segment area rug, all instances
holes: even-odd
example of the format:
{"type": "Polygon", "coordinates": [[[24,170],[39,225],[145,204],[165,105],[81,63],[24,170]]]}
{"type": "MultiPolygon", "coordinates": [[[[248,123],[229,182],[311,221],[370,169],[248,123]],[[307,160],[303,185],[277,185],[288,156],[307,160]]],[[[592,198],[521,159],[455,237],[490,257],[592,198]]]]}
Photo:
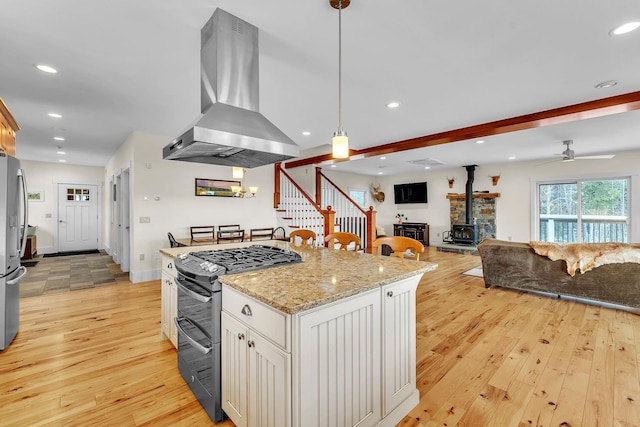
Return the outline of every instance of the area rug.
{"type": "Polygon", "coordinates": [[[51,253],[44,254],[43,257],[55,257],[62,256],[79,255],[96,254],[100,253],[99,250],[95,249],[94,250],[78,251],[63,252],[51,253]]]}
{"type": "Polygon", "coordinates": [[[31,267],[33,267],[37,265],[39,261],[37,260],[31,260],[29,261],[21,261],[21,265],[28,268],[31,267]]]}
{"type": "Polygon", "coordinates": [[[473,267],[473,268],[463,272],[460,274],[478,277],[483,277],[483,274],[482,265],[477,265],[479,266],[473,267]]]}

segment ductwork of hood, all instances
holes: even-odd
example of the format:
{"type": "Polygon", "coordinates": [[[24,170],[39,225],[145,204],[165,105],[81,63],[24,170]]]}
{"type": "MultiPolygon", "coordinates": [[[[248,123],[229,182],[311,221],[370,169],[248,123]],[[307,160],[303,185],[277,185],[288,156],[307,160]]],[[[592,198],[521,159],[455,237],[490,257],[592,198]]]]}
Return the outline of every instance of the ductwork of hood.
{"type": "Polygon", "coordinates": [[[162,149],[164,159],[250,168],[275,163],[299,156],[299,147],[288,137],[259,112],[258,39],[258,28],[218,8],[201,31],[201,117],[196,120],[194,125],[162,149]]]}

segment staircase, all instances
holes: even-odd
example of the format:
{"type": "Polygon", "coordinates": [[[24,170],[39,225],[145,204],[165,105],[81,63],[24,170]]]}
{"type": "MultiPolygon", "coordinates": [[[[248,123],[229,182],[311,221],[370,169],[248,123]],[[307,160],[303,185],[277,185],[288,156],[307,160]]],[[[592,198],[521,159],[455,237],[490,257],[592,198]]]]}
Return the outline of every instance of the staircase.
{"type": "Polygon", "coordinates": [[[316,198],[315,202],[282,168],[278,162],[275,166],[275,181],[274,206],[278,212],[279,220],[288,234],[296,228],[313,230],[317,236],[316,245],[323,245],[325,236],[334,231],[344,231],[354,233],[360,237],[362,249],[371,254],[371,244],[375,237],[375,212],[371,206],[366,212],[327,177],[321,172],[321,168],[316,168],[316,198]],[[326,205],[326,210],[320,207],[326,205]]]}

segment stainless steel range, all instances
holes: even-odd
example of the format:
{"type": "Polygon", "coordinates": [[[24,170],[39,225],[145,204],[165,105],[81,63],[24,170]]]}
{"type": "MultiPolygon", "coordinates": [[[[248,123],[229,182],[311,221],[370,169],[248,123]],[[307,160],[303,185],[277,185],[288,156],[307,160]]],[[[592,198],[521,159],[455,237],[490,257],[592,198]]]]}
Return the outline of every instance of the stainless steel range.
{"type": "Polygon", "coordinates": [[[211,251],[201,251],[181,255],[174,261],[178,274],[176,281],[178,292],[178,316],[174,319],[178,330],[178,367],[181,374],[213,422],[220,422],[224,417],[221,405],[221,312],[222,305],[221,285],[218,279],[221,275],[248,271],[301,262],[301,256],[295,252],[265,245],[255,245],[245,247],[211,251]]]}

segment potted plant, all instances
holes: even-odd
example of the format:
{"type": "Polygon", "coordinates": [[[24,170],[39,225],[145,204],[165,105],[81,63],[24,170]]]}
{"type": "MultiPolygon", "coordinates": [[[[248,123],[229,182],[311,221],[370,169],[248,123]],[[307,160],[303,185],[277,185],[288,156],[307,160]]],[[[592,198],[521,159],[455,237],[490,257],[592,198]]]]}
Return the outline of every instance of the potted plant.
{"type": "Polygon", "coordinates": [[[398,223],[398,224],[402,224],[403,221],[408,219],[405,215],[401,213],[397,213],[396,216],[398,223]]]}

